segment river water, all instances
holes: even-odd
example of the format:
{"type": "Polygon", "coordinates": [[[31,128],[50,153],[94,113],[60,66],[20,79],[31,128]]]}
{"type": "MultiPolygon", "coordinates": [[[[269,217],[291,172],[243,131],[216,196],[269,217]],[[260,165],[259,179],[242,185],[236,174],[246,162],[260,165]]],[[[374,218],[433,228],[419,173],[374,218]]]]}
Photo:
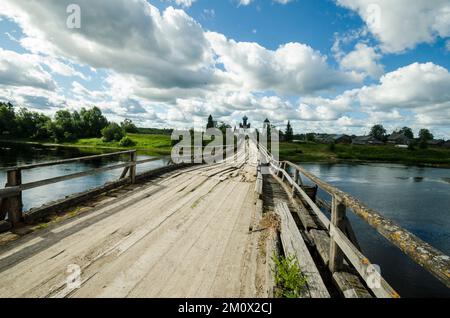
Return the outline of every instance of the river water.
{"type": "MultiPolygon", "coordinates": [[[[301,164],[306,169],[325,181],[352,195],[369,206],[446,254],[450,256],[450,169],[426,168],[393,164],[301,164]]],[[[364,254],[375,264],[380,266],[384,278],[404,297],[450,297],[450,290],[417,265],[363,221],[350,212],[348,214],[364,254]]],[[[331,200],[323,192],[319,194],[327,200],[331,200]]]]}
{"type": "MultiPolygon", "coordinates": [[[[88,156],[116,151],[110,150],[86,148],[60,147],[49,147],[37,145],[29,145],[6,143],[0,143],[0,167],[4,167],[13,166],[64,159],[88,156]]],[[[29,190],[23,193],[23,202],[25,211],[33,207],[38,207],[45,203],[63,198],[68,195],[81,192],[105,184],[106,182],[118,180],[123,170],[124,169],[118,169],[54,184],[29,190]]],[[[26,183],[45,179],[89,170],[113,165],[128,161],[129,157],[128,155],[105,158],[82,162],[59,165],[22,171],[22,182],[26,183]]],[[[168,158],[161,158],[161,159],[137,166],[137,173],[150,170],[164,166],[168,164],[168,158]]],[[[4,169],[0,169],[0,186],[3,187],[6,182],[6,174],[4,169]]],[[[152,157],[144,154],[138,154],[138,161],[152,157]]]]}
{"type": "MultiPolygon", "coordinates": [[[[307,169],[322,179],[353,195],[370,207],[378,211],[448,255],[450,255],[450,169],[424,168],[390,164],[301,164],[307,169]]],[[[446,287],[414,263],[364,222],[350,212],[349,216],[364,254],[375,264],[380,265],[383,277],[404,297],[450,297],[450,292],[446,287]]],[[[0,167],[5,167],[77,157],[109,152],[114,152],[99,149],[58,147],[48,147],[36,145],[24,145],[5,143],[0,143],[0,167]]],[[[30,190],[23,193],[24,210],[79,192],[102,185],[106,182],[117,180],[123,170],[120,169],[30,190]]],[[[123,156],[23,171],[23,179],[24,183],[88,170],[124,162],[129,158],[123,156]]],[[[161,159],[138,167],[138,173],[167,165],[168,158],[161,159]]],[[[0,186],[5,185],[5,171],[0,169],[0,186]]],[[[151,157],[140,153],[137,159],[145,159],[151,157]]],[[[322,197],[329,199],[325,194],[321,193],[322,197]]]]}

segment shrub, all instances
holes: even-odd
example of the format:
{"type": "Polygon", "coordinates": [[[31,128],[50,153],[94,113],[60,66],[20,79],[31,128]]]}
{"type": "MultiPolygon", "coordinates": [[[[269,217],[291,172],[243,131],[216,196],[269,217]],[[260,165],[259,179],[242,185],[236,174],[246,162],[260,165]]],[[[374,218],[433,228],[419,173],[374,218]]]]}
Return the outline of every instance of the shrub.
{"type": "Polygon", "coordinates": [[[277,256],[274,252],[273,259],[275,267],[273,270],[275,278],[276,288],[276,294],[275,292],[277,298],[300,298],[304,295],[307,284],[305,278],[298,265],[297,258],[294,256],[285,257],[277,256]]]}
{"type": "Polygon", "coordinates": [[[116,123],[111,123],[101,131],[103,138],[101,139],[105,142],[118,141],[125,137],[125,133],[123,129],[116,123]]]}
{"type": "Polygon", "coordinates": [[[333,142],[328,145],[328,150],[331,152],[335,152],[336,150],[336,144],[333,142]]]}
{"type": "Polygon", "coordinates": [[[130,138],[126,136],[127,137],[124,137],[120,140],[119,145],[122,147],[131,147],[136,145],[136,143],[130,138]]]}

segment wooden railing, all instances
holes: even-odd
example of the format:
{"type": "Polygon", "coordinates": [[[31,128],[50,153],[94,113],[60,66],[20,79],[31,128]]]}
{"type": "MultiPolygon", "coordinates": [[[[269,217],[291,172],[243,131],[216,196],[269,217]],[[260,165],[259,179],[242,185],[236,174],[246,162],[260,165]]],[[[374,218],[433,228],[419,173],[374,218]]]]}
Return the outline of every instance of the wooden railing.
{"type": "MultiPolygon", "coordinates": [[[[343,227],[347,209],[349,209],[372,227],[380,234],[407,255],[416,263],[423,267],[448,287],[450,287],[450,257],[378,213],[365,205],[350,195],[323,181],[305,169],[291,162],[275,160],[268,150],[262,146],[258,145],[261,163],[268,165],[272,173],[278,175],[292,186],[292,196],[297,195],[304,201],[328,230],[331,238],[329,253],[329,269],[332,274],[341,270],[343,266],[345,258],[349,261],[369,287],[371,286],[368,281],[371,271],[369,267],[373,265],[361,252],[358,246],[346,235],[343,227]],[[311,198],[306,194],[302,186],[302,174],[332,197],[331,208],[331,220],[327,217],[311,198]],[[287,171],[293,171],[293,176],[287,171]]],[[[376,297],[399,297],[395,291],[381,276],[381,287],[370,288],[376,297]]]]}
{"type": "Polygon", "coordinates": [[[119,179],[122,180],[128,177],[130,183],[136,183],[136,166],[161,159],[159,158],[153,158],[137,161],[137,154],[136,150],[118,152],[68,159],[54,161],[20,166],[7,168],[7,183],[4,189],[0,189],[0,221],[4,219],[8,214],[8,221],[14,226],[21,223],[23,219],[23,213],[22,192],[31,189],[73,179],[79,178],[104,172],[123,168],[124,169],[119,179]],[[87,161],[104,158],[121,156],[122,155],[129,155],[129,161],[122,163],[104,167],[66,175],[46,179],[27,183],[22,183],[22,171],[27,170],[64,164],[87,161]]]}

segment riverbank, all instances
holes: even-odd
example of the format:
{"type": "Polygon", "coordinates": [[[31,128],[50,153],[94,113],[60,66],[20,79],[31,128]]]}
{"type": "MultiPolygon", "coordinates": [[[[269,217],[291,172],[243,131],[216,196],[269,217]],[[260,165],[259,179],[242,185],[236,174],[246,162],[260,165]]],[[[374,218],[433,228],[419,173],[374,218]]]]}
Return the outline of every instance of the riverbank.
{"type": "MultiPolygon", "coordinates": [[[[280,159],[295,162],[330,163],[348,162],[355,163],[369,163],[374,162],[403,164],[408,165],[450,168],[450,149],[439,148],[417,149],[411,150],[407,149],[397,148],[391,145],[378,146],[360,145],[349,145],[339,144],[335,145],[333,150],[329,145],[313,143],[288,143],[282,142],[280,145],[280,159]]],[[[155,156],[166,156],[171,154],[171,139],[169,135],[135,134],[128,134],[128,137],[136,144],[129,147],[121,147],[118,142],[103,142],[101,138],[96,138],[82,139],[72,142],[60,143],[56,143],[49,141],[22,140],[12,139],[0,140],[4,142],[12,142],[26,144],[37,144],[47,146],[57,146],[74,147],[88,149],[106,149],[122,150],[135,149],[148,155],[155,156]]]]}
{"type": "Polygon", "coordinates": [[[169,135],[131,134],[126,135],[134,142],[134,146],[124,147],[119,145],[119,142],[103,142],[101,138],[95,138],[81,139],[71,142],[57,143],[47,140],[37,140],[15,139],[2,139],[0,142],[6,142],[26,144],[35,144],[52,147],[56,146],[73,147],[91,149],[106,149],[122,150],[135,149],[151,156],[166,156],[171,154],[171,139],[169,135]]]}
{"type": "Polygon", "coordinates": [[[377,146],[365,145],[352,145],[338,144],[333,147],[325,144],[309,143],[283,143],[280,143],[280,159],[295,162],[307,162],[336,163],[343,162],[366,163],[376,162],[385,163],[393,163],[409,165],[450,168],[450,149],[439,148],[417,149],[412,150],[399,148],[392,145],[377,146]]]}

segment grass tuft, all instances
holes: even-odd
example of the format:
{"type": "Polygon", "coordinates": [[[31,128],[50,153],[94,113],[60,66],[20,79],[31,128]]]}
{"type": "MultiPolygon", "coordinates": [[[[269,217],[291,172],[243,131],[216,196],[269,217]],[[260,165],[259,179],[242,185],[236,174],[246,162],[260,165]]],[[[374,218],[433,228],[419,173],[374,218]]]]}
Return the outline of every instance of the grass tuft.
{"type": "Polygon", "coordinates": [[[272,269],[275,277],[276,289],[275,293],[275,297],[280,298],[302,298],[302,297],[306,291],[307,285],[306,280],[299,267],[297,259],[295,256],[287,256],[289,257],[278,256],[275,252],[272,258],[274,262],[274,268],[272,269]]]}

